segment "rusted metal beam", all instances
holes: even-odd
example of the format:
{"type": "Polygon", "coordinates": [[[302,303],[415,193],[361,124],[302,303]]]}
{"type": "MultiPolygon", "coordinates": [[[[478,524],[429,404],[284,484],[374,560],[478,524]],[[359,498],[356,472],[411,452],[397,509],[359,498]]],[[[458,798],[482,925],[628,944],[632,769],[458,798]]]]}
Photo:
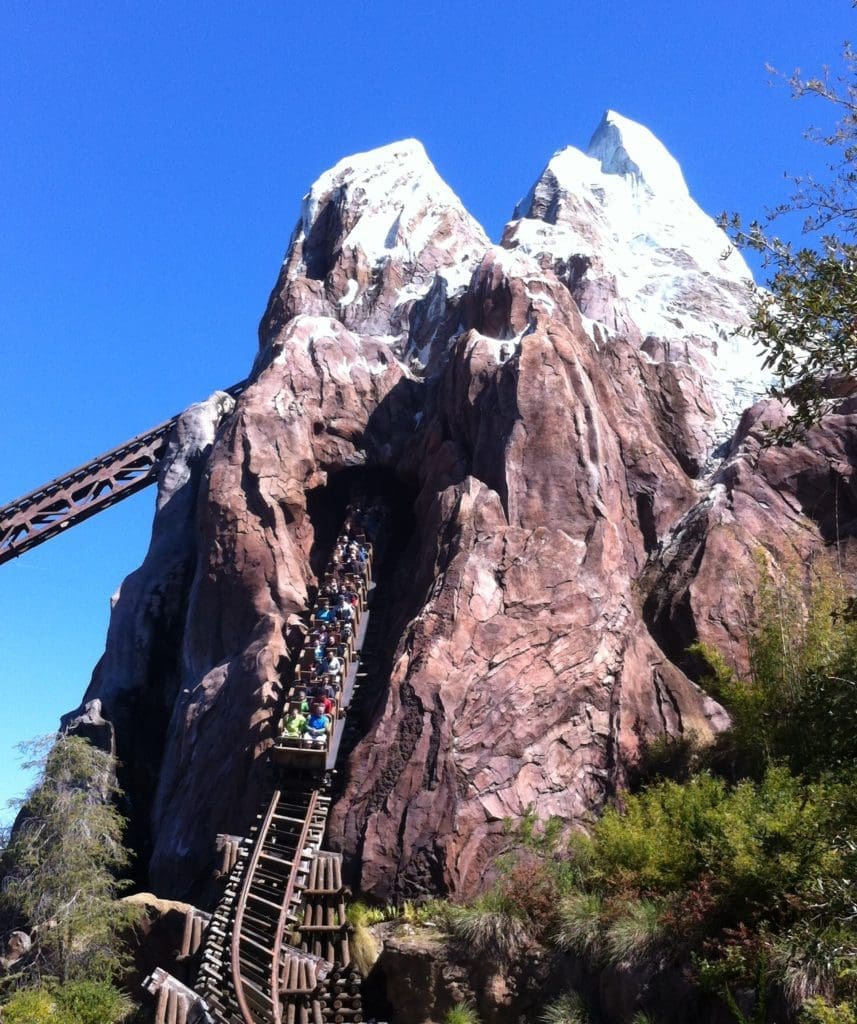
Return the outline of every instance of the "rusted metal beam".
{"type": "MultiPolygon", "coordinates": [[[[156,481],[160,461],[165,452],[169,436],[178,419],[174,417],[0,508],[0,565],[146,487],[156,481]]],[[[236,398],[248,385],[243,381],[225,390],[236,398]]]]}

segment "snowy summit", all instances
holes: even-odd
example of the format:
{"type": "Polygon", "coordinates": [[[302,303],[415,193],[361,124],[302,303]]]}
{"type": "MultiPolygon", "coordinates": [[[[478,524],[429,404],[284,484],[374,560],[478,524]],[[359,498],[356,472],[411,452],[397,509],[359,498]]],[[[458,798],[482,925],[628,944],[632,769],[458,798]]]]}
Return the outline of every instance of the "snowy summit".
{"type": "Polygon", "coordinates": [[[752,296],[752,275],[745,261],[713,219],[692,199],[678,162],[646,127],[608,110],[597,127],[585,153],[570,146],[557,152],[517,208],[504,233],[503,244],[550,263],[560,273],[574,260],[585,260],[585,268],[574,282],[574,293],[584,315],[603,325],[607,335],[638,333],[640,342],[649,337],[671,344],[674,359],[682,357],[707,370],[728,422],[763,389],[763,374],[750,340],[735,333],[748,322],[752,296]]]}

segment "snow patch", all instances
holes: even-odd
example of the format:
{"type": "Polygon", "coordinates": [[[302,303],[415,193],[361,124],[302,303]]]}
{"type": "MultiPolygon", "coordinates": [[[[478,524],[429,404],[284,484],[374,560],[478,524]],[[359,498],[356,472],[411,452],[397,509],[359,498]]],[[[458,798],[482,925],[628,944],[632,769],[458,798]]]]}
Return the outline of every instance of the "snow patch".
{"type": "Polygon", "coordinates": [[[348,280],[346,290],[338,302],[340,309],[344,309],[352,303],[357,296],[359,288],[358,282],[353,278],[348,280]]]}
{"type": "Polygon", "coordinates": [[[634,183],[645,185],[654,194],[681,196],[688,196],[689,192],[679,164],[658,139],[645,126],[624,117],[609,109],[591,138],[586,154],[599,161],[603,173],[629,177],[634,183]]]}

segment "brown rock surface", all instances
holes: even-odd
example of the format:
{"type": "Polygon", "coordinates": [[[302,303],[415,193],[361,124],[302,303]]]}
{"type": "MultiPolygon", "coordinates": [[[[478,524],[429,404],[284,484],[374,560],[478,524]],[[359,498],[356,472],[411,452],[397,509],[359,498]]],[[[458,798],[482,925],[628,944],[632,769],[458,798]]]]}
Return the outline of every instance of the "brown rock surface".
{"type": "Polygon", "coordinates": [[[160,899],[150,892],[142,892],[123,898],[122,903],[133,909],[137,916],[134,924],[128,928],[125,938],[127,949],[132,961],[124,979],[125,986],[131,991],[138,991],[143,981],[156,967],[160,967],[181,980],[188,980],[186,972],[187,968],[180,958],[186,912],[192,909],[189,904],[178,901],[160,899]]]}
{"type": "Polygon", "coordinates": [[[502,840],[505,818],[518,818],[531,806],[541,815],[583,821],[623,779],[624,766],[645,737],[692,728],[704,735],[723,721],[722,712],[665,659],[643,626],[632,585],[645,561],[645,530],[657,531],[694,499],[689,482],[659,436],[637,376],[611,378],[583,329],[567,290],[537,267],[499,252],[486,255],[467,300],[474,324],[458,341],[438,386],[436,404],[422,440],[418,532],[425,540],[418,590],[430,593],[399,644],[386,707],[379,722],[355,754],[351,787],[333,816],[332,835],[362,861],[360,885],[381,896],[442,886],[468,891],[482,883],[502,840]],[[515,353],[502,365],[496,358],[497,338],[512,337],[529,321],[515,353]],[[638,498],[645,493],[651,521],[641,527],[638,498]]]}
{"type": "Polygon", "coordinates": [[[711,478],[709,493],[681,519],[646,574],[646,618],[672,658],[681,663],[687,644],[698,638],[722,651],[739,670],[746,670],[746,631],[748,614],[758,582],[760,554],[773,573],[801,569],[808,580],[815,561],[834,546],[837,567],[853,577],[857,531],[857,491],[854,478],[857,430],[857,400],[848,399],[807,434],[804,442],[791,447],[769,446],[767,432],[785,423],[786,411],[777,401],[761,401],[745,413],[727,459],[711,478]]]}

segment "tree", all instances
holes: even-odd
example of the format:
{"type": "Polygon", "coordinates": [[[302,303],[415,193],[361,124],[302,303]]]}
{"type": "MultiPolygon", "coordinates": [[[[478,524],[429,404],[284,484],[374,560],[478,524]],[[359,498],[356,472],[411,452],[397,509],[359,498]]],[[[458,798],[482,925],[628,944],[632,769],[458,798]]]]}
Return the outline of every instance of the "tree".
{"type": "Polygon", "coordinates": [[[37,974],[53,976],[64,982],[74,978],[110,977],[119,966],[115,933],[128,919],[128,911],[115,899],[121,883],[117,873],[128,863],[128,854],[122,845],[123,819],[113,805],[117,792],[114,759],[79,737],[60,735],[33,765],[40,766],[39,779],[29,793],[2,855],[2,899],[8,908],[25,918],[34,935],[37,954],[34,964],[37,974]]]}
{"type": "Polygon", "coordinates": [[[835,77],[824,67],[822,77],[803,79],[798,70],[786,79],[795,98],[818,96],[834,106],[839,118],[832,129],[826,132],[811,128],[806,137],[830,149],[829,180],[822,182],[810,176],[792,178],[795,190],[788,202],[779,205],[763,219],[744,228],[737,214],[724,221],[737,245],[757,250],[773,273],[767,291],[759,289],[749,332],[764,352],[764,367],[773,371],[777,382],[771,394],[789,400],[796,410],[790,426],[781,436],[793,440],[830,408],[857,372],[857,54],[846,42],[843,53],[844,72],[835,77]],[[797,247],[769,232],[773,223],[788,213],[804,213],[803,233],[817,242],[797,247]]]}

